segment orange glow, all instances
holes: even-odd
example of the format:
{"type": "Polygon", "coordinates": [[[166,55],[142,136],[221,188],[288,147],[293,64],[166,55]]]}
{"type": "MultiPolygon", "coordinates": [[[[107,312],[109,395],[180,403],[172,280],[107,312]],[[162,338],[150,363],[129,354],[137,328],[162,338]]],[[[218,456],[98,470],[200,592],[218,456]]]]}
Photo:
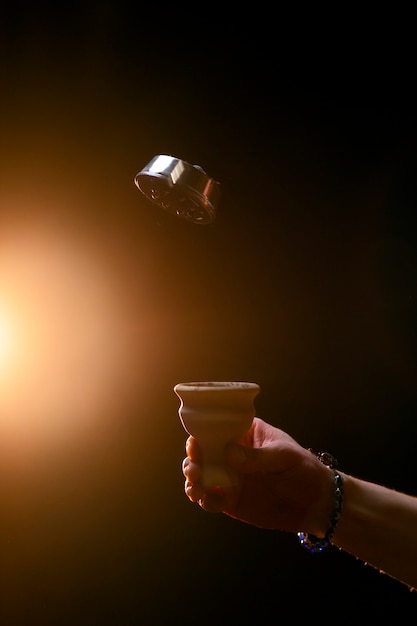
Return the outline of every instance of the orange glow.
{"type": "Polygon", "coordinates": [[[103,253],[99,251],[93,236],[84,237],[74,229],[69,229],[38,218],[3,229],[0,240],[0,439],[9,451],[27,445],[55,445],[99,425],[116,401],[121,392],[123,364],[126,359],[126,344],[123,321],[124,309],[115,285],[106,270],[103,253]]]}
{"type": "Polygon", "coordinates": [[[15,340],[12,322],[0,303],[0,379],[2,378],[7,370],[7,367],[13,356],[13,345],[15,340]]]}

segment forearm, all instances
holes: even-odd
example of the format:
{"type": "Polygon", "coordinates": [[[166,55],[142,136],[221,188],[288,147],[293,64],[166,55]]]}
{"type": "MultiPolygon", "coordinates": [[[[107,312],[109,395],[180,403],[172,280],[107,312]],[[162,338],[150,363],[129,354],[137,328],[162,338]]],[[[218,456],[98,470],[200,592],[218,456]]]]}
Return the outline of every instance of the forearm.
{"type": "Polygon", "coordinates": [[[371,483],[350,476],[344,475],[344,500],[343,511],[333,541],[335,545],[413,588],[417,586],[417,498],[371,483]]]}

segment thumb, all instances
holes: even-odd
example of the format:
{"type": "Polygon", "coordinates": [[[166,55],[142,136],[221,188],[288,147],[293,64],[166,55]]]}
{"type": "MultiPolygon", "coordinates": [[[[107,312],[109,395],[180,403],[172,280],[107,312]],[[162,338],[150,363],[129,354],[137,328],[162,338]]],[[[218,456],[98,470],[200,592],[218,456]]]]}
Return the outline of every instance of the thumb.
{"type": "Polygon", "coordinates": [[[286,463],[285,458],[287,456],[283,450],[279,450],[276,446],[267,446],[259,448],[253,448],[244,446],[237,444],[230,444],[227,449],[227,461],[231,467],[241,473],[249,474],[259,472],[274,472],[281,471],[288,466],[288,457],[286,463]]]}

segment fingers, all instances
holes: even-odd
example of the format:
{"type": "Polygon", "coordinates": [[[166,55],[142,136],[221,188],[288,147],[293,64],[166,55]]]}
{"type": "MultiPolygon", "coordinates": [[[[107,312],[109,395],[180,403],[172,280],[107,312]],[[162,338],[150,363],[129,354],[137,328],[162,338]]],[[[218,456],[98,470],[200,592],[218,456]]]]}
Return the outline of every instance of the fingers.
{"type": "Polygon", "coordinates": [[[184,491],[189,500],[194,503],[198,503],[201,508],[208,512],[217,513],[223,511],[224,501],[224,493],[222,489],[218,488],[207,490],[203,488],[200,482],[201,476],[201,465],[194,459],[199,459],[199,447],[191,436],[187,441],[186,445],[187,453],[191,455],[186,457],[182,463],[182,470],[185,480],[184,491]]]}
{"type": "Polygon", "coordinates": [[[191,435],[186,441],[186,452],[187,456],[182,463],[182,472],[185,478],[185,482],[184,489],[187,496],[192,502],[196,502],[203,497],[204,494],[202,489],[199,484],[201,474],[201,470],[198,463],[199,455],[199,450],[198,445],[193,437],[191,435]]]}
{"type": "Polygon", "coordinates": [[[204,492],[199,482],[201,475],[201,469],[199,464],[194,462],[187,456],[182,463],[182,471],[185,478],[185,483],[184,487],[187,497],[193,502],[197,502],[204,496],[204,492]]]}
{"type": "Polygon", "coordinates": [[[186,482],[185,488],[185,492],[190,501],[199,505],[205,511],[213,513],[218,513],[222,511],[224,506],[224,496],[222,492],[217,493],[214,490],[209,492],[204,491],[200,485],[194,485],[186,482]]]}
{"type": "Polygon", "coordinates": [[[201,464],[197,463],[192,460],[187,456],[182,463],[182,472],[184,476],[189,482],[194,483],[198,483],[201,478],[201,464]]]}
{"type": "Polygon", "coordinates": [[[200,448],[196,440],[193,436],[189,436],[186,441],[186,453],[188,458],[195,463],[201,463],[201,453],[200,448]]]}
{"type": "Polygon", "coordinates": [[[202,509],[210,513],[219,513],[223,511],[225,506],[225,494],[223,489],[219,487],[220,488],[211,489],[208,491],[204,492],[201,498],[199,498],[198,503],[202,509]]]}
{"type": "Polygon", "coordinates": [[[194,503],[198,503],[204,499],[204,492],[202,488],[198,484],[196,485],[187,481],[185,483],[185,493],[189,500],[194,503]]]}

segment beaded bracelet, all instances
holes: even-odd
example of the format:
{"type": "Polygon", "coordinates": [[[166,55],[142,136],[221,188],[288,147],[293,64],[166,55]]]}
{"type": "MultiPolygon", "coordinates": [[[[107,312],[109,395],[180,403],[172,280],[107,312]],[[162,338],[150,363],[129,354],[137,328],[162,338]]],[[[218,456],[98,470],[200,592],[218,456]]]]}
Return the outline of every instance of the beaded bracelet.
{"type": "MultiPolygon", "coordinates": [[[[343,479],[337,469],[338,465],[338,461],[331,455],[325,452],[321,452],[316,455],[321,462],[333,470],[335,487],[334,498],[335,496],[335,504],[329,528],[323,538],[319,538],[315,536],[302,532],[297,533],[300,543],[308,552],[313,553],[321,552],[330,545],[333,537],[342,511],[343,503],[343,479]]],[[[311,448],[309,451],[315,454],[311,448]]]]}

